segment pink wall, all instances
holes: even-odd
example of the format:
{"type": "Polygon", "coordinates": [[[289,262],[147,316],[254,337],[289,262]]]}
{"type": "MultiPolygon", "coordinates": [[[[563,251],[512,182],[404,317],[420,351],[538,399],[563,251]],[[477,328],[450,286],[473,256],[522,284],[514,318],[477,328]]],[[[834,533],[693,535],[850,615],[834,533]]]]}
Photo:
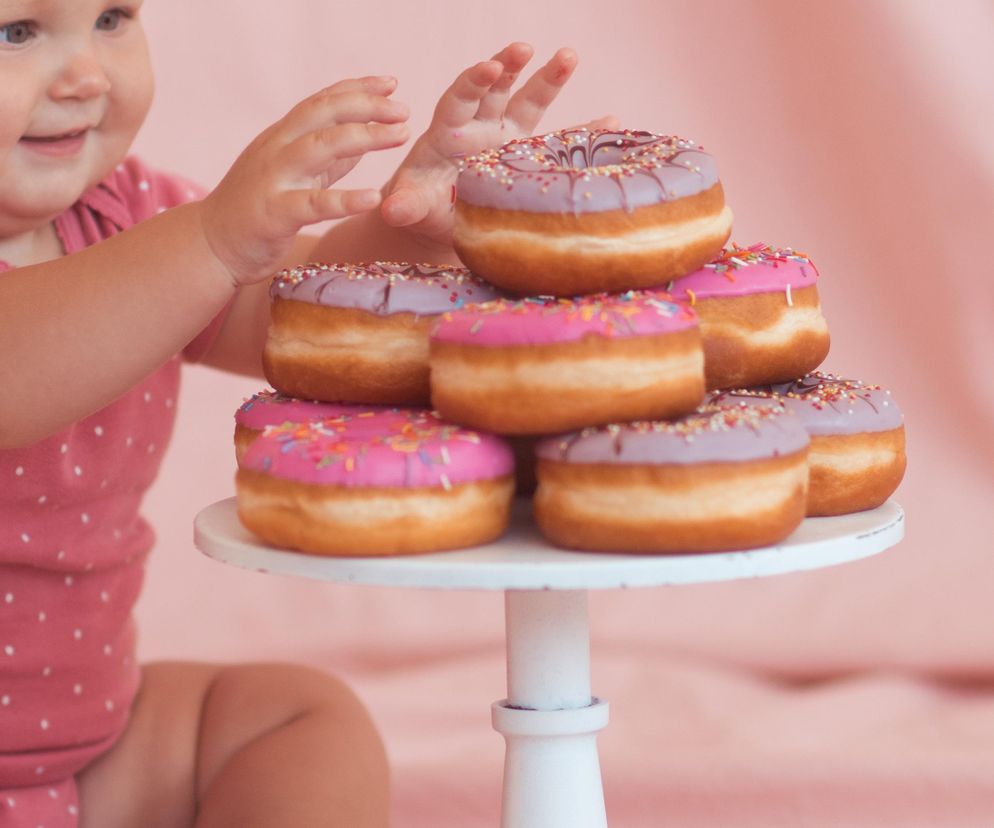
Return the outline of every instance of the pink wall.
{"type": "MultiPolygon", "coordinates": [[[[613,111],[625,125],[692,136],[715,154],[736,219],[733,240],[795,246],[811,255],[822,271],[822,298],[834,338],[826,368],[890,386],[907,415],[910,466],[898,498],[908,510],[908,538],[902,546],[877,559],[833,570],[756,582],[594,596],[593,632],[598,642],[630,642],[641,651],[693,650],[800,673],[899,663],[949,671],[989,670],[994,651],[988,608],[994,585],[989,548],[994,450],[991,315],[994,310],[989,243],[994,208],[994,110],[992,100],[994,13],[980,0],[959,2],[955,16],[922,3],[653,2],[567,3],[562,0],[446,3],[347,2],[241,0],[234,20],[229,5],[189,0],[149,0],[145,13],[159,79],[158,102],[136,148],[147,160],[212,185],[243,145],[302,96],[345,75],[393,72],[401,78],[397,97],[412,105],[415,133],[426,124],[436,97],[460,69],[517,38],[534,42],[542,59],[560,45],[573,45],[581,55],[580,70],[543,125],[552,129],[613,111]]],[[[144,657],[249,658],[286,654],[347,665],[492,648],[494,692],[499,692],[502,607],[498,596],[334,587],[246,573],[205,560],[191,547],[191,520],[200,507],[233,494],[232,413],[261,383],[190,369],[172,451],[147,507],[160,537],[139,611],[144,657]]],[[[403,155],[399,151],[362,162],[349,183],[378,185],[403,155]]]]}

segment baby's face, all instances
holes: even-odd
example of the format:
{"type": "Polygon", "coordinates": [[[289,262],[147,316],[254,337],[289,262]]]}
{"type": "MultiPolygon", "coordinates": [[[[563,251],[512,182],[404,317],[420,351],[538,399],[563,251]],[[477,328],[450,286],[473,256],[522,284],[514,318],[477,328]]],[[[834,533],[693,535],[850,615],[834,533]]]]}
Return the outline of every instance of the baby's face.
{"type": "Polygon", "coordinates": [[[114,4],[103,0],[0,0],[0,238],[39,227],[74,203],[83,191],[105,177],[126,155],[151,103],[153,83],[145,36],[137,17],[142,0],[114,4]]]}

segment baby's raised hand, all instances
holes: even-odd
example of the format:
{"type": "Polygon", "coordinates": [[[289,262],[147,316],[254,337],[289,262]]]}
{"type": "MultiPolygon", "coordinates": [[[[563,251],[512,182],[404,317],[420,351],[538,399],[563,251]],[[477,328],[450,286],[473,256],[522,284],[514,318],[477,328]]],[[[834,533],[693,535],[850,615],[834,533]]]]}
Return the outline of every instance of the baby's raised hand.
{"type": "Polygon", "coordinates": [[[217,187],[202,203],[202,221],[207,242],[236,285],[250,284],[271,275],[284,261],[299,230],[308,225],[369,210],[380,204],[381,194],[373,189],[349,190],[330,189],[330,185],[348,173],[366,152],[398,146],[407,140],[407,106],[389,99],[397,84],[392,77],[368,77],[341,81],[302,101],[280,120],[264,131],[246,148],[217,187]]]}
{"type": "Polygon", "coordinates": [[[466,69],[440,98],[429,128],[416,142],[405,160],[385,187],[381,213],[386,224],[409,229],[430,245],[451,245],[452,195],[460,159],[519,137],[533,134],[541,117],[571,76],[577,64],[576,52],[567,48],[560,49],[512,95],[510,91],[520,72],[532,57],[533,48],[525,43],[512,43],[491,59],[466,69]]]}

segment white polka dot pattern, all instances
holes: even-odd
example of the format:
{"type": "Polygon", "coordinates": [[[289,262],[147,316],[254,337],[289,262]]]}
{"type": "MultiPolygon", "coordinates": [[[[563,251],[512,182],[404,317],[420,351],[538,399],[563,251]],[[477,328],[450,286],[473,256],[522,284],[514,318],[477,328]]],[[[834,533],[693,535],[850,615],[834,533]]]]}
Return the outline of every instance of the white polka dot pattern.
{"type": "MultiPolygon", "coordinates": [[[[176,357],[113,404],[61,432],[24,449],[0,451],[0,825],[75,828],[79,811],[73,775],[112,745],[123,728],[140,677],[134,655],[134,628],[131,612],[143,578],[145,557],[153,542],[152,530],[139,515],[140,500],[155,478],[173,426],[181,360],[176,357]]],[[[55,222],[67,249],[72,253],[189,198],[189,184],[153,173],[134,159],[127,159],[108,179],[55,222]]],[[[207,334],[189,347],[187,354],[194,359],[206,346],[207,334]]]]}

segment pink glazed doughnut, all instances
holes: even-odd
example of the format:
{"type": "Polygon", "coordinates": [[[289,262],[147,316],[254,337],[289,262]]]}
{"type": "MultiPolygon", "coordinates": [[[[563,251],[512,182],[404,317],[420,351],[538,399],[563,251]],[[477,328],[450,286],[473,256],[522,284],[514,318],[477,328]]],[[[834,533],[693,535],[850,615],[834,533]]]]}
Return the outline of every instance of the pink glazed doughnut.
{"type": "Polygon", "coordinates": [[[267,427],[291,423],[304,423],[324,419],[329,425],[336,424],[343,432],[347,429],[351,436],[372,436],[379,433],[386,433],[408,422],[421,425],[440,422],[437,416],[427,409],[405,409],[385,406],[337,404],[297,399],[275,391],[265,390],[255,394],[241,405],[235,414],[235,441],[236,461],[239,466],[248,448],[267,427]]]}
{"type": "Polygon", "coordinates": [[[790,380],[817,368],[828,354],[830,343],[828,327],[822,314],[817,290],[818,272],[808,257],[789,248],[778,248],[757,244],[746,248],[734,245],[704,267],[672,283],[668,288],[674,297],[691,304],[699,315],[705,358],[706,383],[709,389],[749,386],[790,380]]]}
{"type": "Polygon", "coordinates": [[[872,509],[882,504],[898,487],[906,469],[905,432],[902,413],[889,390],[821,371],[814,372],[792,382],[751,388],[714,392],[708,400],[725,404],[756,405],[776,404],[794,413],[807,430],[811,439],[809,458],[810,482],[807,507],[807,516],[830,516],[872,509]]]}
{"type": "Polygon", "coordinates": [[[428,366],[428,331],[432,318],[443,312],[498,297],[500,292],[460,267],[378,262],[367,264],[313,264],[279,272],[271,283],[272,320],[263,354],[264,375],[274,388],[290,396],[330,402],[426,405],[429,399],[428,366]]]}
{"type": "Polygon", "coordinates": [[[804,517],[806,500],[808,435],[796,416],[778,406],[708,405],[680,420],[615,424],[540,441],[537,447],[539,484],[534,503],[536,521],[543,535],[558,546],[587,551],[646,553],[705,552],[751,548],[779,542],[792,532],[804,517]]]}
{"type": "Polygon", "coordinates": [[[458,256],[471,270],[502,288],[519,294],[569,296],[656,286],[695,270],[716,255],[729,236],[732,219],[712,157],[690,140],[640,131],[616,131],[575,128],[535,137],[519,139],[465,160],[456,183],[453,243],[458,256]]]}
{"type": "Polygon", "coordinates": [[[461,548],[489,542],[505,532],[514,488],[512,450],[502,439],[447,424],[404,423],[391,433],[374,436],[351,434],[336,422],[320,421],[270,427],[250,446],[236,475],[239,519],[265,542],[312,554],[338,556],[374,556],[410,554],[461,548]]]}
{"type": "Polygon", "coordinates": [[[704,396],[703,358],[694,311],[663,296],[632,291],[621,295],[597,295],[572,299],[540,297],[516,301],[498,300],[440,316],[430,336],[431,402],[445,419],[504,435],[548,434],[619,420],[678,416],[693,410],[704,396]]]}

